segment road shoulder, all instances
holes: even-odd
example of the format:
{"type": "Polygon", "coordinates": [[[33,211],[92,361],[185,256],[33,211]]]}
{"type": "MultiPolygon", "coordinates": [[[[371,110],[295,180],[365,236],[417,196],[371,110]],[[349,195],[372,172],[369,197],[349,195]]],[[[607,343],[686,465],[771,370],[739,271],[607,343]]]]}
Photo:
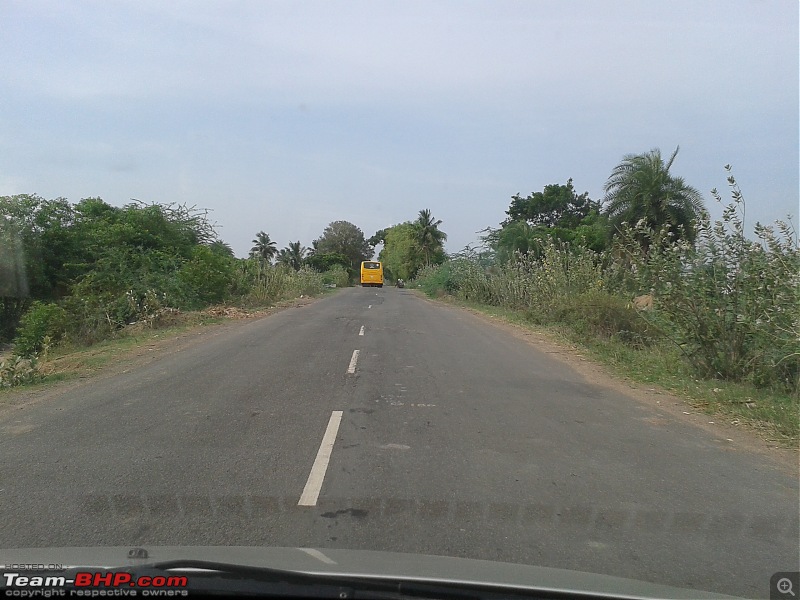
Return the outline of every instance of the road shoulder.
{"type": "Polygon", "coordinates": [[[305,307],[325,296],[298,298],[281,302],[272,307],[251,311],[244,311],[230,307],[214,307],[206,312],[214,321],[162,329],[155,329],[138,332],[135,337],[136,343],[131,344],[131,338],[120,338],[100,345],[81,348],[43,363],[42,367],[44,374],[57,375],[64,369],[69,369],[69,376],[65,379],[52,379],[39,383],[0,391],[0,422],[13,416],[15,410],[22,409],[41,402],[54,400],[66,392],[76,390],[86,385],[132,371],[175,353],[206,342],[218,336],[281,312],[305,307]],[[103,354],[101,367],[93,367],[92,363],[99,354],[103,354]]]}
{"type": "Polygon", "coordinates": [[[416,296],[420,299],[446,309],[459,311],[505,332],[525,342],[538,351],[549,355],[572,369],[589,384],[596,385],[621,394],[632,401],[652,409],[654,423],[665,416],[689,424],[704,430],[713,436],[716,441],[733,451],[757,453],[769,457],[780,470],[790,470],[793,475],[797,476],[799,450],[764,439],[757,431],[735,424],[736,420],[725,414],[708,414],[690,401],[656,385],[644,385],[623,378],[613,373],[609,367],[598,362],[590,357],[587,352],[563,339],[558,339],[553,333],[533,325],[524,325],[510,321],[502,316],[495,315],[464,305],[456,300],[442,299],[431,299],[419,290],[414,290],[416,296]]]}

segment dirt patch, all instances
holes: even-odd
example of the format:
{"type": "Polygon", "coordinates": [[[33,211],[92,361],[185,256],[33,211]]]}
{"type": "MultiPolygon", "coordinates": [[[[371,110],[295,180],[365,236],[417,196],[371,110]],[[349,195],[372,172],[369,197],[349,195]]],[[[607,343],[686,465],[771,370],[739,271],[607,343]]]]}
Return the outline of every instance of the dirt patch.
{"type": "Polygon", "coordinates": [[[793,474],[797,474],[800,449],[786,447],[762,438],[757,431],[748,429],[734,417],[720,414],[710,415],[701,411],[690,401],[679,397],[664,389],[654,385],[644,385],[622,380],[605,366],[585,356],[580,348],[558,339],[551,334],[508,321],[501,317],[489,315],[479,310],[463,306],[449,299],[433,300],[418,291],[418,296],[430,302],[466,312],[479,319],[509,333],[566,364],[579,374],[589,383],[618,392],[638,403],[646,405],[661,413],[651,417],[653,424],[666,424],[670,417],[703,429],[712,435],[715,441],[725,448],[761,453],[775,459],[782,469],[789,468],[793,474]]]}

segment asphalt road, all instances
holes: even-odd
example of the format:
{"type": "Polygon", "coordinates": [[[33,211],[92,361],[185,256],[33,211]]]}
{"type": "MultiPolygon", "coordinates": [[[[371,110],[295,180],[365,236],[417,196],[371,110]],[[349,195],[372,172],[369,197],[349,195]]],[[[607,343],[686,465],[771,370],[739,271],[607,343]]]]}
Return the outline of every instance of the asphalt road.
{"type": "Polygon", "coordinates": [[[306,306],[236,326],[123,374],[67,387],[55,397],[0,415],[0,547],[191,545],[256,545],[370,549],[469,557],[588,571],[751,597],[767,597],[770,576],[778,570],[798,570],[798,478],[767,455],[724,446],[715,435],[607,388],[589,383],[565,363],[465,311],[424,300],[408,290],[350,288],[306,306]]]}

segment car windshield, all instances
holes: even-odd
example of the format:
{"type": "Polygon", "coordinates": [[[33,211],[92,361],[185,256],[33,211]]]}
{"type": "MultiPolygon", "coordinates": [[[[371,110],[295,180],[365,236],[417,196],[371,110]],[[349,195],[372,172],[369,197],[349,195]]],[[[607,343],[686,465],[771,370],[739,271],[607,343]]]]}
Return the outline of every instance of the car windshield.
{"type": "MultiPolygon", "coordinates": [[[[620,580],[581,580],[583,572],[700,592],[789,600],[799,593],[798,446],[800,423],[799,79],[798,2],[511,0],[377,2],[6,0],[0,3],[0,486],[0,576],[88,560],[87,555],[47,554],[56,548],[139,549],[210,547],[218,553],[169,556],[285,568],[298,556],[226,554],[228,548],[302,548],[323,567],[425,575],[424,556],[447,557],[429,572],[465,579],[566,583],[610,591],[620,580]],[[396,552],[352,559],[344,551],[396,552]],[[561,570],[513,572],[510,564],[561,570]]],[[[23,589],[22,579],[0,579],[0,586],[23,589]]],[[[673,594],[640,587],[643,596],[673,594]]]]}

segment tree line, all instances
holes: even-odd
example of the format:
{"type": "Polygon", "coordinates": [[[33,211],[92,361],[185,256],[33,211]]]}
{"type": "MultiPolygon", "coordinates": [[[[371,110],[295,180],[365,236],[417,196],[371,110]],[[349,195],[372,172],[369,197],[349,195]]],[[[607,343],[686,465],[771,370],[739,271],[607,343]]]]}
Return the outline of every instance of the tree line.
{"type": "Polygon", "coordinates": [[[357,226],[345,221],[331,222],[308,249],[297,241],[280,250],[265,231],[257,232],[248,258],[236,258],[230,246],[218,236],[206,210],[185,205],[133,202],[117,208],[98,198],[84,198],[74,205],[64,198],[46,199],[33,194],[0,197],[0,342],[14,341],[14,352],[30,356],[65,337],[79,343],[91,343],[139,322],[153,324],[176,311],[191,311],[222,303],[245,306],[265,305],[293,295],[318,293],[327,285],[347,285],[358,271],[359,263],[374,256],[374,249],[357,226]]]}
{"type": "MultiPolygon", "coordinates": [[[[504,263],[519,255],[541,255],[544,242],[554,240],[600,253],[610,248],[614,240],[630,226],[641,225],[645,231],[658,231],[665,227],[671,227],[673,241],[686,240],[693,243],[696,238],[698,223],[708,215],[701,193],[670,171],[680,149],[676,149],[665,162],[658,148],[642,154],[629,154],[614,168],[604,187],[605,196],[601,202],[590,199],[588,193],[577,194],[571,178],[564,184],[547,184],[543,190],[523,197],[519,194],[514,195],[507,211],[508,218],[497,227],[483,230],[482,241],[499,263],[504,263]]],[[[649,236],[637,234],[638,244],[646,250],[649,243],[649,236]]]]}
{"type": "Polygon", "coordinates": [[[372,245],[384,244],[378,258],[383,262],[385,271],[391,279],[411,279],[424,267],[443,263],[447,258],[443,246],[448,236],[439,227],[443,221],[434,218],[430,209],[419,210],[417,218],[413,221],[407,221],[378,231],[368,242],[372,245]]]}
{"type": "Polygon", "coordinates": [[[250,257],[256,257],[297,270],[306,265],[320,271],[341,267],[347,270],[352,279],[358,276],[361,261],[373,259],[376,247],[382,246],[377,258],[383,263],[386,276],[390,279],[412,279],[421,268],[442,263],[447,257],[443,246],[448,236],[440,228],[442,220],[434,218],[430,209],[422,209],[415,220],[411,220],[379,230],[367,240],[359,227],[345,221],[336,221],[327,226],[321,236],[313,241],[310,248],[303,246],[300,241],[290,243],[280,250],[267,232],[261,231],[252,242],[250,257]]]}
{"type": "MultiPolygon", "coordinates": [[[[781,221],[769,226],[755,223],[753,240],[746,233],[744,197],[727,165],[731,202],[726,205],[716,189],[711,191],[714,199],[725,207],[721,218],[712,222],[700,192],[672,172],[678,148],[665,160],[656,148],[646,153],[625,155],[605,182],[602,202],[577,193],[570,178],[565,184],[553,184],[527,196],[514,195],[500,227],[483,229],[482,246],[465,248],[440,266],[420,271],[416,283],[430,294],[452,294],[467,300],[519,310],[531,321],[566,327],[582,339],[597,338],[641,351],[658,346],[660,354],[685,363],[700,376],[746,382],[764,388],[800,393],[800,251],[792,224],[781,221]]],[[[779,406],[781,414],[796,414],[797,407],[779,406]]]]}
{"type": "Polygon", "coordinates": [[[319,292],[326,285],[346,286],[358,277],[361,262],[373,258],[377,244],[383,244],[380,258],[387,262],[387,276],[409,278],[422,266],[441,263],[445,258],[442,245],[446,237],[428,209],[420,212],[417,220],[381,230],[368,240],[360,228],[346,220],[332,221],[308,247],[296,240],[281,249],[265,230],[256,232],[248,258],[236,258],[231,246],[218,236],[207,210],[173,203],[164,204],[133,201],[119,208],[97,198],[85,198],[74,204],[63,198],[48,199],[29,194],[0,197],[0,342],[14,341],[15,352],[30,356],[65,337],[81,343],[92,343],[136,323],[154,323],[172,311],[191,311],[222,303],[247,306],[265,305],[295,294],[319,292]]]}

